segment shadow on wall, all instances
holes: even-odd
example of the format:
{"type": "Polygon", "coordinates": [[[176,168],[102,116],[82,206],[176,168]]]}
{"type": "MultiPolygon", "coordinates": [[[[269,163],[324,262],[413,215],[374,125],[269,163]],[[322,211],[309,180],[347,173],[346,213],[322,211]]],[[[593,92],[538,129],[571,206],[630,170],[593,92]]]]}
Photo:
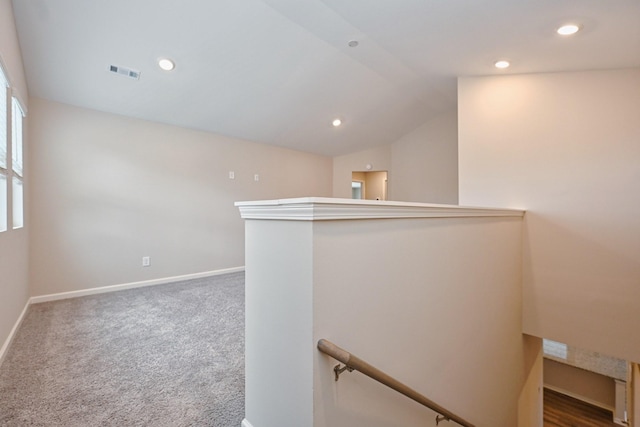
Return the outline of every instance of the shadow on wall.
{"type": "Polygon", "coordinates": [[[637,319],[638,287],[628,278],[633,278],[637,269],[632,252],[601,233],[601,239],[587,237],[583,229],[593,224],[570,220],[558,221],[532,210],[528,210],[525,219],[523,250],[523,293],[523,332],[531,335],[547,337],[604,353],[623,359],[635,361],[637,340],[628,339],[636,333],[632,322],[620,319],[637,319]]]}

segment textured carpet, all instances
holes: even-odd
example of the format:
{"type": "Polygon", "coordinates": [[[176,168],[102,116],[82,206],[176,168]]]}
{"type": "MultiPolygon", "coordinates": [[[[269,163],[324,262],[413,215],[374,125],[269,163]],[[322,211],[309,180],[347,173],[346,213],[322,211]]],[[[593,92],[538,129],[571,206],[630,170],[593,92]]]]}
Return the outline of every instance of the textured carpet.
{"type": "Polygon", "coordinates": [[[244,273],[234,273],[219,276],[104,294],[31,305],[0,369],[0,426],[187,426],[240,427],[244,414],[244,273]]]}

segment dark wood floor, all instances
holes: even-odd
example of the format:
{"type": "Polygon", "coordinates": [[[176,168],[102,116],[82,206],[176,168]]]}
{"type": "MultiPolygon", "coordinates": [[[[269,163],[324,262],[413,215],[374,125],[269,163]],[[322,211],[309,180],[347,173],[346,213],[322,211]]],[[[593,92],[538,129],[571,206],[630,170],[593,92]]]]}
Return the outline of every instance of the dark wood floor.
{"type": "Polygon", "coordinates": [[[545,388],[544,391],[544,427],[620,427],[612,421],[613,417],[611,412],[606,410],[583,402],[545,388]]]}

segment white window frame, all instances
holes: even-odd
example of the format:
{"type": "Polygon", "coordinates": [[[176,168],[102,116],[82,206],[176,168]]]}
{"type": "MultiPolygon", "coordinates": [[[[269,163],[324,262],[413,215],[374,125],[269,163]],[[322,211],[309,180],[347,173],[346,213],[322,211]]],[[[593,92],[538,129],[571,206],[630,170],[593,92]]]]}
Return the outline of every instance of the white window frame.
{"type": "Polygon", "coordinates": [[[0,162],[0,235],[10,230],[24,228],[24,193],[24,164],[23,151],[24,147],[23,132],[24,120],[26,116],[26,111],[16,91],[12,86],[1,57],[0,58],[0,146],[3,150],[3,156],[0,162]]]}
{"type": "Polygon", "coordinates": [[[0,149],[4,152],[3,159],[0,163],[0,186],[0,234],[8,230],[9,216],[9,209],[10,205],[9,200],[11,182],[11,167],[9,166],[11,162],[9,142],[9,131],[10,127],[9,123],[10,111],[10,87],[4,69],[0,62],[0,149]]]}
{"type": "Polygon", "coordinates": [[[14,96],[12,96],[11,107],[11,138],[12,142],[11,147],[11,175],[12,197],[12,229],[18,229],[24,227],[24,173],[23,150],[23,127],[25,114],[19,100],[14,96]],[[16,191],[19,186],[20,191],[16,191]]]}

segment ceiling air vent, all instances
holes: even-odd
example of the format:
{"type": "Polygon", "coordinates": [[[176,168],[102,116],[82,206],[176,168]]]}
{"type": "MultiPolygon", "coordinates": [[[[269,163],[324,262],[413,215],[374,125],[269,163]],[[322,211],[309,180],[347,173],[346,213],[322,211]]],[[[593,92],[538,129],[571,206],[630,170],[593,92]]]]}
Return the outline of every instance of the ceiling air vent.
{"type": "Polygon", "coordinates": [[[138,71],[127,68],[114,65],[110,65],[109,70],[111,72],[125,76],[129,77],[130,78],[138,80],[140,77],[140,71],[138,71]]]}

